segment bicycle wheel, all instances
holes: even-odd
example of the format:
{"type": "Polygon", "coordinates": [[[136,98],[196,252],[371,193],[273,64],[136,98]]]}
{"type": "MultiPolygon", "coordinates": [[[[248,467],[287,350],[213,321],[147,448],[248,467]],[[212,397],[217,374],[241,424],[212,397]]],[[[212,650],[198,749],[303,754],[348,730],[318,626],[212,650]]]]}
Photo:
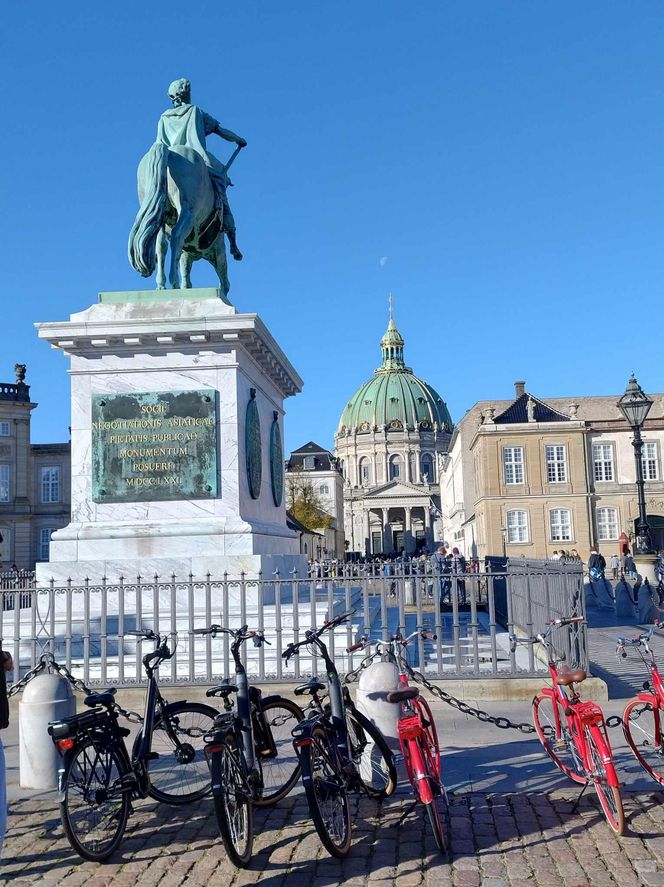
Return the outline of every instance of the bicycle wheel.
{"type": "MultiPolygon", "coordinates": [[[[212,731],[214,719],[218,713],[213,707],[202,704],[182,701],[165,706],[162,715],[155,720],[150,751],[154,755],[146,762],[149,772],[150,782],[149,795],[160,802],[176,806],[184,805],[202,798],[210,791],[210,778],[208,766],[204,754],[204,735],[212,731]]],[[[132,754],[136,755],[142,736],[142,729],[136,736],[132,754]]]]}
{"type": "Polygon", "coordinates": [[[587,784],[588,778],[582,760],[570,731],[562,708],[558,702],[550,697],[540,693],[533,701],[533,719],[535,728],[543,748],[559,769],[578,784],[587,784]],[[559,725],[557,730],[554,707],[557,711],[559,725]]]}
{"type": "Polygon", "coordinates": [[[662,734],[662,715],[659,708],[653,708],[652,704],[634,698],[627,704],[623,716],[623,727],[626,739],[633,753],[643,768],[660,784],[664,784],[664,738],[662,734]]]}
{"type": "Polygon", "coordinates": [[[430,803],[425,804],[428,818],[433,832],[436,845],[438,849],[445,858],[449,860],[449,849],[446,831],[440,811],[439,806],[439,797],[434,796],[430,803]]]}
{"type": "Polygon", "coordinates": [[[218,750],[211,755],[211,770],[215,812],[223,843],[229,857],[236,866],[246,867],[251,859],[253,840],[253,812],[251,796],[242,769],[239,752],[234,734],[229,732],[218,750]]]}
{"type": "Polygon", "coordinates": [[[592,767],[592,775],[594,786],[606,819],[611,829],[618,835],[622,835],[624,830],[624,813],[620,788],[616,785],[609,785],[608,778],[617,783],[618,781],[610,750],[599,727],[585,727],[585,735],[589,750],[589,756],[592,767]]]}
{"type": "Polygon", "coordinates": [[[393,755],[383,736],[375,725],[353,706],[346,705],[346,725],[351,754],[356,774],[363,789],[371,797],[378,800],[385,798],[393,793],[397,783],[397,774],[393,755]]]}
{"type": "Polygon", "coordinates": [[[74,746],[66,760],[63,778],[63,798],[60,804],[60,814],[65,833],[73,849],[84,859],[99,862],[105,860],[118,848],[125,830],[130,808],[130,791],[120,791],[121,780],[128,772],[126,763],[116,749],[107,747],[99,740],[85,737],[74,746]]]}
{"type": "Polygon", "coordinates": [[[312,743],[301,748],[302,777],[310,813],[317,832],[323,844],[330,854],[338,858],[343,858],[348,854],[351,844],[351,816],[344,778],[337,768],[330,752],[327,734],[322,727],[315,727],[312,732],[312,743]]]}
{"type": "Polygon", "coordinates": [[[276,803],[286,797],[296,784],[300,775],[300,766],[298,757],[293,745],[292,730],[304,717],[304,713],[296,703],[288,699],[280,697],[265,701],[260,712],[255,712],[254,727],[254,738],[256,746],[256,758],[262,773],[262,788],[259,796],[254,797],[254,806],[268,806],[276,803]],[[269,732],[269,736],[264,735],[266,727],[269,732]]]}

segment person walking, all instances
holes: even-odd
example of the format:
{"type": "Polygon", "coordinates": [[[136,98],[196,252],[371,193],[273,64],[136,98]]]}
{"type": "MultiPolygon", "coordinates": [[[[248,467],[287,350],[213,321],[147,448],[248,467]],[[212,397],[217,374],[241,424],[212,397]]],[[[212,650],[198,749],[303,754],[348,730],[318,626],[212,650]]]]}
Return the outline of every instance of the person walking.
{"type": "MultiPolygon", "coordinates": [[[[6,729],[9,725],[9,705],[7,691],[6,673],[14,669],[11,653],[0,650],[0,662],[2,666],[0,670],[0,729],[6,729]]],[[[5,757],[3,745],[0,738],[0,859],[2,855],[2,850],[7,822],[7,801],[5,757]]]]}
{"type": "Polygon", "coordinates": [[[635,563],[631,554],[626,554],[624,560],[624,570],[629,579],[636,579],[638,575],[636,568],[635,563]]]}
{"type": "Polygon", "coordinates": [[[606,566],[605,558],[601,555],[594,546],[591,549],[591,553],[588,562],[588,573],[591,580],[594,580],[604,578],[606,566]]]}
{"type": "Polygon", "coordinates": [[[619,571],[620,561],[618,555],[614,553],[610,559],[610,564],[612,572],[612,576],[613,580],[617,580],[619,571]]]}

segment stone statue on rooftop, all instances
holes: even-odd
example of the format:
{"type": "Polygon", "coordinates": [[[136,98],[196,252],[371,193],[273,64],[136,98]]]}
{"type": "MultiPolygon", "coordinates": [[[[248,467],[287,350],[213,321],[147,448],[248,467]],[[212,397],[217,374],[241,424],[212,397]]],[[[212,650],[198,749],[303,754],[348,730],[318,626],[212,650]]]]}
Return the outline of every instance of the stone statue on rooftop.
{"type": "Polygon", "coordinates": [[[191,84],[183,78],[173,82],[167,90],[173,106],[162,114],[158,124],[157,139],[150,150],[140,162],[138,170],[138,192],[141,205],[130,233],[128,249],[130,264],[145,277],[150,276],[157,266],[157,288],[165,289],[166,279],[164,265],[169,239],[171,249],[169,282],[172,287],[191,287],[190,273],[193,260],[206,258],[216,269],[224,297],[229,289],[224,235],[228,237],[231,253],[237,261],[243,257],[237,245],[235,223],[227,198],[227,189],[231,184],[227,170],[247,141],[222,126],[199,107],[191,104],[191,84]],[[206,137],[212,133],[238,145],[225,166],[206,147],[206,137]]]}

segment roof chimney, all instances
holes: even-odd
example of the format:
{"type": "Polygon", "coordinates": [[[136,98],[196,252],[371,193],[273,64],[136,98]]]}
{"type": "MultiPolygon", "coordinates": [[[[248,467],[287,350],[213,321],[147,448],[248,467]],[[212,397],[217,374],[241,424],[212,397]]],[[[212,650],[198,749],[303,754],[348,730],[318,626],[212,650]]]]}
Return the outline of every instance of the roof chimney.
{"type": "Polygon", "coordinates": [[[525,392],[525,381],[519,380],[514,382],[515,394],[516,398],[521,397],[525,392]]]}

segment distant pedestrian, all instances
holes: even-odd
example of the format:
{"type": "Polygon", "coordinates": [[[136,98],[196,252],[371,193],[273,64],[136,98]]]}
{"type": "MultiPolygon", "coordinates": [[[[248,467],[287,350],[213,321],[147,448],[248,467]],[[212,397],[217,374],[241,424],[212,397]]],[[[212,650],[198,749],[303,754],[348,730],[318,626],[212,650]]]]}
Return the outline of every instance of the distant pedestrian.
{"type": "Polygon", "coordinates": [[[638,576],[635,563],[631,554],[626,554],[624,560],[624,570],[629,579],[636,580],[638,576]]]}
{"type": "Polygon", "coordinates": [[[551,561],[556,561],[560,560],[560,555],[558,551],[554,550],[550,558],[551,561]]]}
{"type": "MultiPolygon", "coordinates": [[[[6,672],[13,671],[13,663],[11,653],[0,650],[0,662],[2,666],[0,670],[0,729],[6,729],[9,724],[9,708],[7,692],[6,672]]],[[[0,739],[0,858],[2,854],[2,847],[6,830],[7,808],[6,773],[4,749],[0,739]]]]}
{"type": "Polygon", "coordinates": [[[591,580],[592,581],[603,579],[605,575],[606,563],[605,558],[600,554],[594,546],[591,549],[591,553],[588,562],[588,573],[591,580]]]}
{"type": "Polygon", "coordinates": [[[618,555],[614,553],[610,559],[610,564],[612,572],[612,578],[617,581],[618,578],[619,569],[620,565],[620,561],[618,555]]]}
{"type": "Polygon", "coordinates": [[[577,550],[576,549],[572,549],[570,555],[570,560],[577,562],[581,562],[581,558],[577,550]]]}
{"type": "Polygon", "coordinates": [[[464,576],[466,571],[466,561],[464,555],[460,553],[459,548],[455,547],[452,550],[452,572],[456,577],[456,581],[457,599],[464,604],[466,603],[466,588],[464,576]]]}

